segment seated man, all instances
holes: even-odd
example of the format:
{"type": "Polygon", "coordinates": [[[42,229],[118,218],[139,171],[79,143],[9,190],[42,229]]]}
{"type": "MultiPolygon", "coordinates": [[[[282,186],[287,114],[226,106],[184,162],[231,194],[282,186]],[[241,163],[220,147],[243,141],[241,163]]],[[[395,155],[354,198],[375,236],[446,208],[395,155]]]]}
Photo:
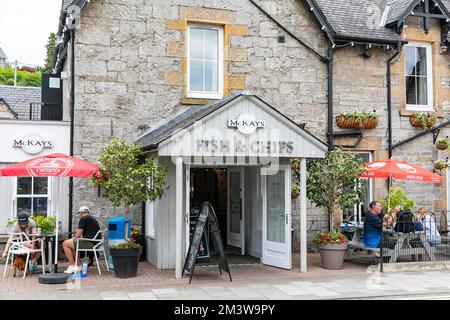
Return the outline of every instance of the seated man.
{"type": "MultiPolygon", "coordinates": [[[[381,238],[382,226],[387,227],[393,224],[397,213],[401,208],[397,206],[394,210],[384,222],[381,212],[382,210],[382,205],[376,201],[372,201],[370,204],[368,213],[364,221],[364,231],[363,229],[364,244],[366,247],[373,248],[379,248],[381,243],[381,238]]],[[[384,246],[393,249],[395,246],[395,241],[390,239],[384,239],[384,246]]]]}
{"type": "MultiPolygon", "coordinates": [[[[30,239],[30,234],[37,234],[36,224],[34,220],[30,219],[27,213],[22,212],[18,214],[18,220],[11,232],[14,233],[20,233],[22,232],[26,234],[29,239],[30,239]]],[[[36,252],[30,255],[29,267],[29,271],[32,272],[37,270],[37,262],[40,256],[40,252],[36,252]]],[[[12,244],[13,239],[17,235],[11,234],[8,240],[4,250],[3,249],[2,257],[6,257],[8,251],[12,244]]],[[[25,238],[23,244],[29,248],[34,249],[38,249],[38,244],[35,242],[27,242],[25,238]]],[[[31,240],[35,240],[34,235],[31,240]]]]}
{"type": "MultiPolygon", "coordinates": [[[[69,262],[69,267],[63,272],[68,273],[73,273],[81,271],[81,260],[82,259],[78,258],[78,264],[79,265],[75,266],[75,258],[77,238],[82,238],[93,239],[100,229],[99,225],[96,219],[90,215],[89,207],[85,206],[81,206],[79,210],[80,219],[78,227],[74,238],[63,241],[63,246],[64,252],[69,262]]],[[[85,249],[91,249],[97,243],[90,241],[79,241],[79,247],[85,249]]]]}

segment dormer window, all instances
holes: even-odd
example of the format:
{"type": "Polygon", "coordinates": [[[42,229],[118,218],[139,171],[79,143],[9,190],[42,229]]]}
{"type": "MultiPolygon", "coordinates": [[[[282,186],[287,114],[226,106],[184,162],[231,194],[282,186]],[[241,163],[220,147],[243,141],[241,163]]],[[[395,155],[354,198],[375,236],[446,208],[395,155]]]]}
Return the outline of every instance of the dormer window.
{"type": "Polygon", "coordinates": [[[425,111],[433,111],[432,70],[432,57],[431,44],[411,42],[404,47],[405,53],[405,76],[406,98],[406,109],[410,110],[425,111]]]}

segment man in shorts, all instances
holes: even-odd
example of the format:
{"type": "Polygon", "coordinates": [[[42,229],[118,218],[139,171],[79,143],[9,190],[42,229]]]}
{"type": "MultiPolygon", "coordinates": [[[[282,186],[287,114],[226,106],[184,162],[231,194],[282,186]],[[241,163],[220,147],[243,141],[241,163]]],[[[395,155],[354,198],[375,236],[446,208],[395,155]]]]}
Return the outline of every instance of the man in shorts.
{"type": "MultiPolygon", "coordinates": [[[[69,267],[63,272],[68,273],[73,273],[81,271],[81,260],[82,259],[78,258],[78,264],[79,265],[75,266],[75,258],[77,238],[81,238],[94,239],[100,229],[98,222],[94,217],[90,215],[89,207],[85,206],[81,206],[79,210],[80,219],[78,227],[74,238],[69,239],[63,242],[63,246],[64,252],[69,262],[69,267]]],[[[97,242],[87,241],[79,241],[79,248],[88,249],[92,248],[97,242]]]]}

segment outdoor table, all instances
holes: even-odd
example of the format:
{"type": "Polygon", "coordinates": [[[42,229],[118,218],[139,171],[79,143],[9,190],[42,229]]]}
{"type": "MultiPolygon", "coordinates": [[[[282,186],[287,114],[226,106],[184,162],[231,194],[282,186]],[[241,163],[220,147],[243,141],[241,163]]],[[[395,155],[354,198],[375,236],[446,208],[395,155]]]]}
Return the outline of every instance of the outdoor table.
{"type": "MultiPolygon", "coordinates": [[[[430,261],[434,261],[434,253],[426,238],[425,231],[417,231],[410,233],[405,233],[395,232],[393,227],[386,228],[383,228],[383,234],[387,234],[393,236],[397,239],[395,247],[391,249],[383,247],[383,252],[388,253],[390,257],[389,262],[394,264],[401,257],[415,255],[417,259],[419,254],[425,256],[427,256],[430,261]],[[419,239],[422,246],[415,248],[411,247],[409,240],[411,239],[419,239]]],[[[353,246],[365,249],[364,244],[360,242],[363,237],[364,224],[360,224],[356,226],[356,230],[353,237],[350,242],[350,246],[353,246]]],[[[350,250],[346,258],[350,258],[353,254],[353,250],[350,250]]],[[[366,248],[370,250],[371,248],[366,248]]],[[[372,248],[376,249],[380,248],[372,248]]]]}
{"type": "MultiPolygon", "coordinates": [[[[55,270],[56,266],[53,260],[53,247],[55,244],[56,237],[56,233],[54,232],[50,232],[52,233],[31,234],[30,235],[30,236],[39,237],[43,239],[44,240],[49,251],[48,252],[49,259],[48,260],[49,272],[53,272],[55,270]]],[[[58,236],[61,237],[62,235],[69,234],[69,233],[60,232],[58,236]]]]}

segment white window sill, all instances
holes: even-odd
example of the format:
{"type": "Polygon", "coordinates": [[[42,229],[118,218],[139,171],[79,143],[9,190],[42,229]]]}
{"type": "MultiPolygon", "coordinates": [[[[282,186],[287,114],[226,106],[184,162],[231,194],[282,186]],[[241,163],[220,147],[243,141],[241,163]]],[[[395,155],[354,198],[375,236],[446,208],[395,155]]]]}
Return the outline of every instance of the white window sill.
{"type": "Polygon", "coordinates": [[[223,93],[202,93],[194,92],[190,92],[187,94],[187,98],[191,98],[206,99],[212,99],[219,100],[223,98],[223,93]]]}
{"type": "Polygon", "coordinates": [[[435,111],[433,107],[434,106],[416,105],[406,105],[405,107],[406,111],[424,112],[433,112],[435,111]]]}

